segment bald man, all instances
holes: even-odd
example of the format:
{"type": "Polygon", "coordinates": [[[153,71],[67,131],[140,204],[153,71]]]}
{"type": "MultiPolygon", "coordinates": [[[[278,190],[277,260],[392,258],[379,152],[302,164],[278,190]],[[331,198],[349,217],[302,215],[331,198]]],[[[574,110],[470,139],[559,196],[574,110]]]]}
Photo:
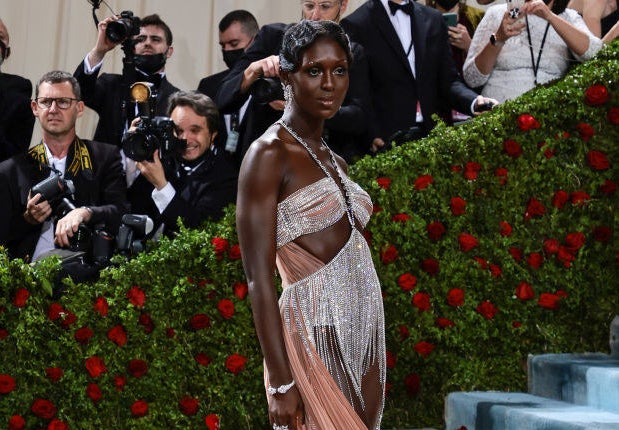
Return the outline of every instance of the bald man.
{"type": "Polygon", "coordinates": [[[0,18],[0,161],[4,160],[18,153],[25,152],[30,144],[35,119],[30,108],[30,100],[32,92],[32,85],[30,81],[20,76],[5,73],[1,72],[1,67],[5,60],[9,58],[11,51],[9,43],[9,33],[4,23],[0,18]]]}

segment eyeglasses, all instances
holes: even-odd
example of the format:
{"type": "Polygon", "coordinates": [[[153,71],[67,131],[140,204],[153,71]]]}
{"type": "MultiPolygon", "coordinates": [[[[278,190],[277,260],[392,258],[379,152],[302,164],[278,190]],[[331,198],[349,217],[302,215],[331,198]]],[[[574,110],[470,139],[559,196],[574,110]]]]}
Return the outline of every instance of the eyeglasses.
{"type": "Polygon", "coordinates": [[[340,2],[336,1],[313,2],[314,1],[303,1],[302,6],[303,10],[307,12],[313,12],[317,6],[322,13],[327,12],[336,6],[340,4],[340,2]]]}
{"type": "Polygon", "coordinates": [[[73,101],[78,101],[78,99],[65,97],[57,98],[38,97],[35,101],[38,107],[45,110],[50,109],[53,103],[55,102],[57,108],[62,109],[68,109],[72,105],[73,101]]]}

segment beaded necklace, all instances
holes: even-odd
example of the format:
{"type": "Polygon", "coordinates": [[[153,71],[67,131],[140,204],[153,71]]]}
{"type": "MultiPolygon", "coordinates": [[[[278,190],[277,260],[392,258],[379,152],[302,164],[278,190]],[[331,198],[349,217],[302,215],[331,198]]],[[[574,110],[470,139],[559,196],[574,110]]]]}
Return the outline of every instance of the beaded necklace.
{"type": "MultiPolygon", "coordinates": [[[[355,225],[353,213],[352,202],[350,191],[347,186],[342,173],[336,161],[334,154],[323,139],[321,139],[321,143],[329,152],[332,163],[341,183],[343,190],[343,194],[347,209],[346,212],[350,225],[354,228],[355,225]]],[[[327,177],[328,177],[335,182],[332,176],[308,144],[287,124],[281,119],[278,122],[285,130],[307,150],[310,155],[327,177]]]]}

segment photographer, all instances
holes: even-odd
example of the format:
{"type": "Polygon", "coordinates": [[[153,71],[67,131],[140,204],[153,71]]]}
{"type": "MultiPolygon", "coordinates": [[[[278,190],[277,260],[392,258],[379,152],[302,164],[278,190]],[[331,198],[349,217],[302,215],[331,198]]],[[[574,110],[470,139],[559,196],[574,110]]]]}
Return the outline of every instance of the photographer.
{"type": "MultiPolygon", "coordinates": [[[[247,123],[240,145],[243,156],[251,143],[264,133],[268,127],[282,116],[284,107],[282,88],[279,79],[279,53],[284,33],[290,25],[275,23],[262,26],[253,43],[236,63],[222,83],[215,99],[217,105],[223,113],[232,113],[239,109],[251,94],[252,98],[246,111],[247,123]]],[[[364,156],[370,150],[370,143],[365,134],[370,115],[368,62],[361,46],[353,43],[352,47],[354,59],[349,71],[350,85],[344,102],[336,115],[325,123],[325,139],[331,149],[350,163],[364,156]]],[[[309,0],[301,2],[301,10],[303,19],[316,21],[323,20],[339,21],[346,9],[349,0],[335,0],[328,2],[309,0]]]]}
{"type": "MultiPolygon", "coordinates": [[[[220,117],[216,106],[210,98],[195,91],[187,92],[180,91],[171,96],[168,110],[177,139],[183,139],[182,148],[178,153],[163,152],[161,149],[152,151],[152,160],[135,160],[140,174],[129,189],[128,194],[133,213],[149,215],[155,222],[155,228],[168,234],[177,230],[177,218],[181,218],[185,226],[195,228],[207,219],[217,219],[221,217],[223,208],[236,200],[237,181],[238,171],[221,149],[212,144],[218,132],[220,117]]],[[[144,142],[149,134],[163,134],[157,131],[153,132],[140,127],[140,122],[145,120],[136,119],[124,140],[123,148],[127,154],[144,152],[139,148],[132,147],[127,143],[144,142]],[[145,138],[136,138],[136,135],[145,135],[145,138]]]]}
{"type": "Polygon", "coordinates": [[[35,98],[31,103],[32,112],[39,120],[42,130],[42,141],[27,152],[16,155],[0,164],[0,244],[6,247],[11,258],[21,258],[28,262],[33,261],[58,248],[72,248],[75,244],[76,235],[87,227],[103,224],[113,235],[118,228],[121,216],[126,210],[126,187],[118,148],[106,144],[80,139],[75,132],[75,121],[83,114],[84,106],[77,81],[71,74],[59,71],[45,73],[35,88],[35,98]],[[56,189],[58,196],[43,198],[42,193],[32,193],[31,189],[44,180],[46,189],[56,189]],[[55,204],[56,200],[64,200],[64,212],[55,204]]]}
{"type": "Polygon", "coordinates": [[[170,29],[157,14],[147,16],[140,20],[129,12],[123,12],[122,16],[112,16],[98,23],[98,35],[96,44],[79,66],[74,73],[82,89],[85,105],[99,113],[99,122],[93,139],[120,146],[122,136],[132,120],[140,114],[139,107],[130,101],[129,88],[136,81],[151,81],[158,95],[158,102],[154,109],[156,115],[164,115],[168,97],[179,89],[168,82],[165,72],[166,61],[173,55],[172,34],[170,29]],[[125,52],[123,75],[103,73],[99,76],[105,54],[122,43],[125,52]],[[123,41],[122,36],[127,36],[123,41]]]}

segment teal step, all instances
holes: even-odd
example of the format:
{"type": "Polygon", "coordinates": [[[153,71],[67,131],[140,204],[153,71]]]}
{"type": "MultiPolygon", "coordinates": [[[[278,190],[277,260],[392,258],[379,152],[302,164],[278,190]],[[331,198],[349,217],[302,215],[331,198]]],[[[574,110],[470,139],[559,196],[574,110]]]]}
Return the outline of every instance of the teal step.
{"type": "Polygon", "coordinates": [[[619,359],[600,353],[587,353],[583,354],[549,354],[530,356],[528,362],[529,393],[535,395],[563,401],[579,405],[584,405],[619,414],[619,359]]]}
{"type": "Polygon", "coordinates": [[[565,402],[524,393],[484,392],[454,392],[447,396],[445,408],[445,430],[458,430],[464,428],[468,430],[613,430],[619,429],[619,414],[601,410],[586,406],[580,406],[565,402]]]}

